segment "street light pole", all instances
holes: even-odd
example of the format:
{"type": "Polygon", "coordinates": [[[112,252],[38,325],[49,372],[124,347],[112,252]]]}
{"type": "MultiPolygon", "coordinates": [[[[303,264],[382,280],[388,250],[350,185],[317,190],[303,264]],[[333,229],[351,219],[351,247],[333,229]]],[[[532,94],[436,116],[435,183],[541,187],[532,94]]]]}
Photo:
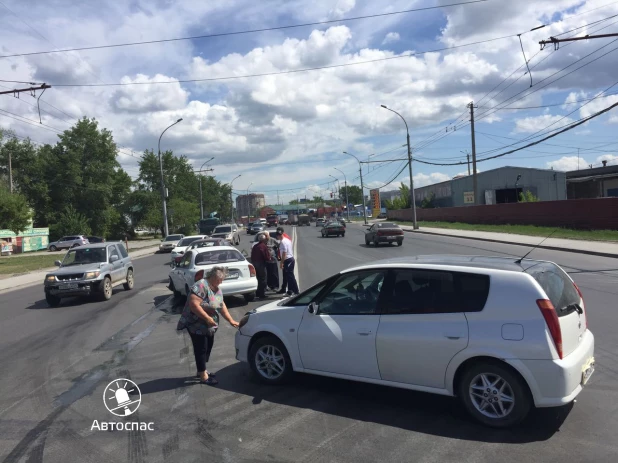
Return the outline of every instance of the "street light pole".
{"type": "Polygon", "coordinates": [[[240,177],[241,177],[241,174],[240,174],[234,178],[230,183],[230,190],[231,210],[231,223],[234,223],[234,211],[233,196],[233,192],[232,185],[235,180],[240,177]]]}
{"type": "Polygon", "coordinates": [[[248,216],[248,220],[250,220],[251,216],[251,205],[249,197],[249,189],[253,182],[251,182],[247,188],[247,193],[246,198],[247,198],[248,216]]]}
{"type": "MultiPolygon", "coordinates": [[[[337,181],[337,198],[338,198],[340,202],[340,206],[341,208],[341,203],[340,188],[340,184],[338,178],[334,177],[335,176],[328,174],[337,181]]],[[[335,203],[336,205],[336,202],[335,203]]]]}
{"type": "Polygon", "coordinates": [[[165,190],[162,161],[160,145],[162,136],[168,129],[177,124],[183,120],[182,117],[175,122],[166,128],[161,134],[159,138],[158,145],[158,154],[160,166],[161,184],[162,207],[164,223],[164,231],[166,237],[169,233],[167,215],[167,211],[165,190]]]}
{"type": "Polygon", "coordinates": [[[362,168],[360,160],[354,155],[344,151],[343,153],[347,155],[349,155],[353,157],[357,160],[359,167],[359,172],[361,183],[361,192],[363,203],[363,210],[364,224],[367,225],[367,214],[365,200],[364,189],[362,173],[362,168]]]}
{"type": "Polygon", "coordinates": [[[201,210],[200,216],[203,221],[204,218],[203,205],[202,184],[202,177],[201,172],[204,166],[208,163],[214,159],[214,157],[213,157],[208,160],[202,164],[199,171],[200,173],[199,179],[200,197],[200,212],[201,210]]]}
{"type": "Polygon", "coordinates": [[[348,222],[350,221],[349,216],[349,208],[348,193],[347,182],[347,178],[344,172],[341,170],[337,168],[334,169],[338,170],[344,177],[345,194],[346,204],[346,209],[348,222]]]}
{"type": "Polygon", "coordinates": [[[413,228],[417,229],[419,228],[417,223],[416,212],[415,192],[414,189],[412,167],[412,154],[410,144],[410,138],[408,125],[406,121],[401,114],[389,108],[385,105],[381,105],[381,107],[390,111],[398,115],[403,121],[406,127],[407,137],[408,166],[409,170],[410,182],[410,187],[411,203],[413,211],[413,228]]]}

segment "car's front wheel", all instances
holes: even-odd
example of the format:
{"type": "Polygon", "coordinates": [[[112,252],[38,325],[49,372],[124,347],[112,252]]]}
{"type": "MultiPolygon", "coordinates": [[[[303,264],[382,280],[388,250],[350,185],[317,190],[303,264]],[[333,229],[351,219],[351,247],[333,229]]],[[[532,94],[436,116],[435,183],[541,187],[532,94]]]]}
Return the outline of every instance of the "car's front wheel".
{"type": "Polygon", "coordinates": [[[521,422],[527,415],[532,405],[529,389],[524,380],[515,372],[508,367],[497,362],[484,361],[474,364],[466,370],[459,381],[458,393],[459,397],[467,411],[474,419],[487,426],[498,428],[505,428],[521,422]]]}
{"type": "Polygon", "coordinates": [[[283,343],[277,338],[273,336],[267,336],[259,339],[252,345],[249,353],[250,365],[253,372],[262,382],[269,384],[280,384],[286,381],[292,373],[291,361],[283,343]]]}
{"type": "Polygon", "coordinates": [[[133,270],[129,269],[127,273],[126,280],[126,281],[123,285],[123,286],[125,290],[129,290],[133,289],[134,285],[134,277],[133,270]]]}
{"type": "Polygon", "coordinates": [[[46,294],[46,301],[49,307],[50,307],[54,308],[59,306],[61,301],[61,298],[57,296],[47,293],[46,294]]]}
{"type": "Polygon", "coordinates": [[[99,294],[102,300],[108,300],[111,298],[113,289],[110,277],[105,277],[99,284],[99,294]]]}
{"type": "Polygon", "coordinates": [[[254,292],[246,294],[242,295],[247,303],[251,302],[255,299],[256,295],[256,293],[254,292]]]}

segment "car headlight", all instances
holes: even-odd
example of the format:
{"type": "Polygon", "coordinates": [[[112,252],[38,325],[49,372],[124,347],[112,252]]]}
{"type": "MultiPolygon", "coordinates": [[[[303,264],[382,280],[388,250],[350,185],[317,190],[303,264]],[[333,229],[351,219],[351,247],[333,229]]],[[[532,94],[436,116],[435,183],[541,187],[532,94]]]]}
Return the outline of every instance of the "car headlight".
{"type": "Polygon", "coordinates": [[[248,321],[251,314],[250,312],[248,313],[247,313],[240,319],[239,324],[239,329],[243,327],[248,321]]]}
{"type": "Polygon", "coordinates": [[[47,275],[45,279],[46,282],[54,282],[56,281],[56,277],[53,275],[47,275]]]}
{"type": "Polygon", "coordinates": [[[86,272],[84,275],[84,279],[91,279],[96,278],[100,275],[100,271],[94,271],[90,272],[86,272]]]}

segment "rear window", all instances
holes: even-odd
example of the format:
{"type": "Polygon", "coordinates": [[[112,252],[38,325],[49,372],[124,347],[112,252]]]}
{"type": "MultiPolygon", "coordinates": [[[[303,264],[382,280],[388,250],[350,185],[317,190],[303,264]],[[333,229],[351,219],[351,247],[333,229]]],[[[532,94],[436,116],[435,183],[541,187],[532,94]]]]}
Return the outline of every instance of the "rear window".
{"type": "Polygon", "coordinates": [[[177,241],[181,239],[183,237],[180,235],[170,235],[166,237],[165,241],[177,241]]]}
{"type": "Polygon", "coordinates": [[[559,317],[572,313],[576,309],[570,310],[562,310],[571,305],[580,303],[580,298],[572,282],[566,273],[556,265],[551,263],[539,263],[524,271],[531,275],[540,285],[553,305],[559,317]]]}
{"type": "Polygon", "coordinates": [[[378,226],[380,228],[398,228],[400,227],[396,224],[392,223],[388,223],[384,222],[385,223],[379,223],[378,226]]]}
{"type": "Polygon", "coordinates": [[[239,252],[235,250],[218,250],[216,251],[209,251],[200,253],[196,256],[195,261],[195,265],[210,265],[226,263],[233,262],[245,261],[244,256],[239,252]]]}
{"type": "Polygon", "coordinates": [[[181,240],[178,244],[179,247],[186,246],[187,246],[194,242],[202,239],[202,237],[194,237],[190,238],[185,238],[181,240]]]}
{"type": "Polygon", "coordinates": [[[227,233],[231,232],[231,227],[229,226],[223,226],[221,227],[216,227],[214,233],[227,233]]]}

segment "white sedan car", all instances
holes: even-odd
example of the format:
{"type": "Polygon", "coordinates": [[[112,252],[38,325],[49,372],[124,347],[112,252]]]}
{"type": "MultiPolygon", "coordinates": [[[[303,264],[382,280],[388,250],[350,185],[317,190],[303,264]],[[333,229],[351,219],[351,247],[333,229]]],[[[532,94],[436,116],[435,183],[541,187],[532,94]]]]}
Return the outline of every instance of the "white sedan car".
{"type": "Polygon", "coordinates": [[[420,256],[383,261],[350,269],[335,275],[293,298],[271,303],[254,310],[243,317],[235,341],[237,359],[248,363],[258,378],[267,383],[278,384],[295,371],[378,384],[458,397],[471,415],[483,424],[495,427],[507,427],[521,421],[532,407],[554,407],[572,403],[594,372],[594,336],[587,328],[587,318],[581,293],[569,276],[556,263],[500,257],[420,256]]]}
{"type": "Polygon", "coordinates": [[[207,235],[195,235],[191,236],[186,236],[181,239],[171,251],[171,266],[177,265],[180,261],[184,253],[190,245],[194,242],[207,238],[207,235]]]}
{"type": "Polygon", "coordinates": [[[225,296],[242,295],[248,303],[255,298],[257,287],[256,270],[237,249],[231,246],[213,246],[187,250],[180,262],[169,274],[169,289],[178,297],[187,295],[191,286],[196,282],[205,277],[208,271],[215,266],[223,266],[228,268],[228,275],[220,287],[225,296]]]}

